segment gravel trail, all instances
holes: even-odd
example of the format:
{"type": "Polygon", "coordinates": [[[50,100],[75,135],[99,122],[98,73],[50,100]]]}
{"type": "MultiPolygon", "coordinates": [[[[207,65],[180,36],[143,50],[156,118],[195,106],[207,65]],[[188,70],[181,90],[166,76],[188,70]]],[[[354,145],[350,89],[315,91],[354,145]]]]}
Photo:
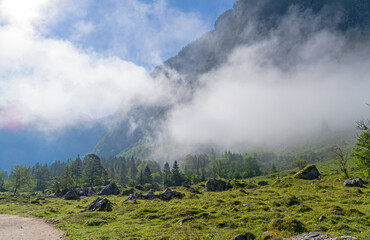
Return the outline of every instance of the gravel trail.
{"type": "Polygon", "coordinates": [[[63,231],[57,229],[50,224],[46,223],[44,220],[36,218],[27,217],[27,218],[11,215],[6,215],[0,214],[0,240],[8,240],[12,239],[17,240],[59,240],[63,239],[63,231]]]}

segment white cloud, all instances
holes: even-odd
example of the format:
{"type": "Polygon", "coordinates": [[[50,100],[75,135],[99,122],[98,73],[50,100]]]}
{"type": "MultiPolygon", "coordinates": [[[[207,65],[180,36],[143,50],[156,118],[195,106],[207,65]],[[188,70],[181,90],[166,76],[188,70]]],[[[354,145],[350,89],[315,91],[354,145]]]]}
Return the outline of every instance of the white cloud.
{"type": "Polygon", "coordinates": [[[284,33],[282,38],[274,33],[264,41],[239,47],[229,56],[228,61],[219,68],[204,75],[200,79],[204,86],[195,93],[193,100],[189,103],[176,106],[164,126],[165,133],[160,137],[160,147],[156,154],[166,154],[172,157],[191,152],[195,152],[203,147],[215,146],[221,149],[230,149],[236,151],[249,151],[254,149],[278,148],[319,136],[324,123],[328,125],[333,132],[348,129],[355,129],[356,121],[364,117],[369,117],[369,107],[365,104],[370,102],[369,92],[370,86],[369,76],[370,52],[369,42],[356,43],[353,39],[348,40],[345,35],[341,35],[336,32],[322,30],[310,34],[306,39],[292,44],[284,33]],[[281,48],[285,43],[289,44],[289,49],[294,49],[293,53],[281,52],[281,48]],[[285,62],[291,63],[287,68],[285,62]]]}
{"type": "MultiPolygon", "coordinates": [[[[16,124],[27,125],[32,125],[41,130],[53,130],[82,122],[91,117],[101,117],[113,113],[119,107],[128,111],[133,104],[153,104],[166,98],[166,85],[152,79],[144,68],[114,56],[109,57],[101,55],[93,51],[76,47],[71,41],[48,37],[38,30],[45,29],[45,20],[51,17],[44,12],[45,9],[53,9],[52,16],[60,16],[55,11],[59,2],[51,1],[13,1],[1,0],[0,5],[0,12],[4,14],[2,20],[6,20],[0,27],[0,126],[12,126],[16,124]]],[[[74,28],[82,34],[87,34],[93,30],[93,25],[86,22],[77,22],[74,28]]]]}

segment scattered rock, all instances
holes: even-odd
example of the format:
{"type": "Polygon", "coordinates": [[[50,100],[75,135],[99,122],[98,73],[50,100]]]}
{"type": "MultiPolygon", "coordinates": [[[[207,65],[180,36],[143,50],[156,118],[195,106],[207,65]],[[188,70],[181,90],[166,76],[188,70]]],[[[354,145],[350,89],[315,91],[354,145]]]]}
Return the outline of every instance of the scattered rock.
{"type": "Polygon", "coordinates": [[[98,193],[98,195],[118,195],[120,192],[119,188],[117,187],[116,183],[110,183],[104,187],[101,191],[101,192],[98,193]]]}
{"type": "Polygon", "coordinates": [[[82,189],[81,189],[77,191],[80,196],[93,196],[97,194],[92,190],[87,188],[86,188],[82,189]]]}
{"type": "Polygon", "coordinates": [[[346,239],[357,240],[357,238],[352,236],[344,235],[339,238],[341,239],[346,239]]]}
{"type": "Polygon", "coordinates": [[[129,195],[129,197],[123,202],[129,202],[139,200],[152,200],[158,198],[162,200],[169,200],[173,198],[181,198],[184,196],[181,192],[173,191],[170,189],[166,189],[165,192],[162,193],[158,195],[154,194],[154,190],[150,190],[146,195],[144,195],[141,193],[133,193],[129,195]]]}
{"type": "Polygon", "coordinates": [[[123,202],[131,202],[135,201],[139,199],[144,199],[142,193],[139,193],[135,192],[131,194],[130,194],[126,200],[123,202]]]}
{"type": "Polygon", "coordinates": [[[319,221],[323,221],[323,220],[327,219],[327,217],[322,215],[322,216],[319,217],[319,221]]]}
{"type": "Polygon", "coordinates": [[[203,193],[197,190],[191,189],[189,191],[192,193],[197,194],[201,194],[203,193]]]}
{"type": "Polygon", "coordinates": [[[355,179],[350,179],[345,181],[344,184],[344,186],[349,187],[363,187],[364,183],[363,185],[363,180],[360,178],[353,178],[355,179]]]}
{"type": "Polygon", "coordinates": [[[40,202],[38,201],[42,200],[46,200],[45,199],[44,197],[39,197],[41,198],[38,198],[30,202],[32,204],[39,204],[40,202]]]}
{"type": "Polygon", "coordinates": [[[268,182],[264,181],[261,181],[259,182],[258,183],[259,186],[264,186],[268,185],[268,182]]]}
{"type": "Polygon", "coordinates": [[[246,183],[245,188],[249,189],[253,189],[257,187],[258,186],[248,183],[246,183]]]}
{"type": "Polygon", "coordinates": [[[108,200],[109,199],[103,198],[98,198],[93,201],[86,207],[85,211],[112,211],[112,209],[113,203],[108,200]]]}
{"type": "Polygon", "coordinates": [[[244,234],[240,234],[235,237],[234,240],[251,240],[255,239],[255,236],[251,233],[248,233],[244,234]]]}
{"type": "Polygon", "coordinates": [[[133,188],[131,188],[131,189],[123,191],[122,194],[123,196],[127,196],[134,193],[135,192],[133,188]]]}
{"type": "Polygon", "coordinates": [[[56,191],[54,195],[57,197],[63,197],[68,191],[68,189],[65,189],[61,191],[59,189],[57,192],[56,191]]]}
{"type": "Polygon", "coordinates": [[[224,191],[229,189],[232,188],[231,184],[228,182],[218,179],[213,178],[208,180],[205,185],[205,190],[208,191],[224,191]]]}
{"type": "Polygon", "coordinates": [[[248,207],[251,205],[249,204],[244,204],[241,206],[248,207]]]}
{"type": "Polygon", "coordinates": [[[169,200],[173,198],[183,198],[183,194],[180,192],[170,190],[172,189],[167,188],[164,193],[159,194],[158,198],[159,197],[162,200],[169,200]]]}
{"type": "Polygon", "coordinates": [[[271,231],[267,231],[263,233],[261,238],[264,240],[275,239],[275,238],[279,238],[278,234],[275,232],[271,231]]]}
{"type": "Polygon", "coordinates": [[[79,200],[80,198],[80,197],[75,190],[70,190],[63,196],[65,200],[79,200]]]}
{"type": "Polygon", "coordinates": [[[337,214],[342,215],[343,213],[343,209],[341,207],[337,206],[333,208],[334,213],[337,214]]]}
{"type": "Polygon", "coordinates": [[[309,232],[307,233],[303,233],[299,235],[290,238],[286,238],[283,240],[325,240],[329,239],[327,235],[323,233],[319,232],[309,232]]]}
{"type": "Polygon", "coordinates": [[[148,191],[146,195],[144,195],[145,199],[150,200],[152,200],[158,198],[158,197],[159,196],[154,194],[155,191],[152,189],[148,191]]]}
{"type": "Polygon", "coordinates": [[[306,167],[300,171],[295,175],[295,178],[310,180],[315,179],[320,177],[320,174],[318,170],[315,165],[311,165],[306,167]]]}

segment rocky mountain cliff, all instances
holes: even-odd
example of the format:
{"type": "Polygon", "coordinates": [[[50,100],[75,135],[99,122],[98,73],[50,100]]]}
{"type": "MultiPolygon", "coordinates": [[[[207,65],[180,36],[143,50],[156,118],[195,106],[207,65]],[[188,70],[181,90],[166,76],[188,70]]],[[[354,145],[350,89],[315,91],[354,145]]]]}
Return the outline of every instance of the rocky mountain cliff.
{"type": "MultiPolygon", "coordinates": [[[[227,59],[228,55],[240,46],[253,44],[262,41],[273,33],[281,40],[276,51],[271,53],[271,62],[281,68],[287,67],[299,57],[295,55],[295,49],[291,47],[296,42],[302,41],[311,34],[325,29],[341,32],[354,39],[367,38],[370,30],[370,0],[269,0],[239,0],[234,4],[233,8],[223,13],[217,20],[213,30],[205,34],[199,39],[186,46],[174,57],[169,59],[153,71],[152,75],[155,77],[166,72],[169,67],[185,77],[185,82],[187,87],[194,91],[198,88],[198,77],[222,65],[227,59]]],[[[94,152],[102,156],[116,155],[145,157],[149,155],[151,150],[148,146],[148,141],[155,136],[156,126],[166,117],[166,112],[172,106],[160,106],[145,108],[141,107],[134,109],[130,113],[118,121],[104,136],[95,147],[94,152]],[[133,131],[132,125],[133,121],[135,126],[133,131]]],[[[117,112],[116,116],[121,115],[117,112]]]]}

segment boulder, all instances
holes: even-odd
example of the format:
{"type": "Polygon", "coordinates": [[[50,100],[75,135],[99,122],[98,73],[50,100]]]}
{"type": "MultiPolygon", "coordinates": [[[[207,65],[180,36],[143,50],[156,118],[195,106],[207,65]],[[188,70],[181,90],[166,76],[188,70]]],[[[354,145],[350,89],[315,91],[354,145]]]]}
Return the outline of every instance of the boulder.
{"type": "Polygon", "coordinates": [[[131,189],[123,191],[122,194],[123,196],[127,196],[134,193],[135,192],[133,188],[131,188],[131,189]]]}
{"type": "Polygon", "coordinates": [[[110,183],[104,187],[98,194],[99,195],[118,195],[120,192],[119,188],[117,187],[116,183],[110,183]]]}
{"type": "Polygon", "coordinates": [[[80,198],[80,197],[75,190],[70,190],[63,196],[65,200],[79,200],[80,198]]]}
{"type": "Polygon", "coordinates": [[[233,187],[231,185],[230,183],[219,179],[215,179],[213,178],[208,180],[205,185],[205,190],[208,191],[224,191],[229,189],[233,187]]]}
{"type": "Polygon", "coordinates": [[[151,200],[159,198],[159,199],[167,201],[173,198],[182,198],[184,195],[180,192],[173,191],[169,189],[166,189],[166,191],[158,195],[154,194],[154,190],[152,189],[145,195],[144,195],[141,193],[133,193],[129,195],[129,197],[123,202],[130,202],[138,200],[151,200]]]}
{"type": "Polygon", "coordinates": [[[154,194],[155,190],[154,192],[154,189],[152,189],[148,191],[146,195],[144,195],[144,198],[148,200],[152,200],[158,198],[158,195],[154,194]]]}
{"type": "Polygon", "coordinates": [[[363,187],[364,183],[363,185],[363,182],[361,178],[356,178],[347,180],[344,182],[344,186],[349,187],[363,187]]]}
{"type": "Polygon", "coordinates": [[[113,203],[108,200],[109,199],[103,198],[98,198],[93,201],[86,207],[85,211],[112,211],[112,209],[113,203]]]}
{"type": "Polygon", "coordinates": [[[183,198],[184,195],[180,192],[170,190],[172,189],[167,188],[164,192],[158,195],[158,197],[162,200],[163,200],[167,201],[172,199],[173,198],[183,198]]]}
{"type": "Polygon", "coordinates": [[[203,193],[199,191],[194,189],[189,189],[190,192],[196,194],[201,194],[203,193]]]}
{"type": "Polygon", "coordinates": [[[340,239],[344,239],[357,240],[357,238],[352,236],[346,235],[344,235],[340,237],[340,239]]]}
{"type": "Polygon", "coordinates": [[[135,192],[131,194],[130,194],[126,200],[123,202],[134,202],[139,199],[145,199],[142,194],[143,193],[139,193],[135,192]]]}
{"type": "Polygon", "coordinates": [[[285,238],[285,240],[325,240],[330,239],[326,234],[319,232],[306,232],[308,233],[303,233],[299,235],[289,238],[285,238]]]}
{"type": "Polygon", "coordinates": [[[253,234],[249,233],[247,234],[240,234],[236,236],[235,236],[234,240],[251,240],[255,239],[255,236],[253,234]]]}
{"type": "Polygon", "coordinates": [[[57,197],[63,197],[68,191],[68,189],[63,189],[62,191],[58,190],[57,193],[56,191],[54,195],[57,197]]]}
{"type": "Polygon", "coordinates": [[[320,177],[320,174],[318,170],[315,165],[311,165],[306,167],[300,171],[295,175],[295,178],[310,180],[315,179],[320,177]]]}
{"type": "Polygon", "coordinates": [[[93,196],[97,194],[92,190],[87,188],[86,188],[82,189],[80,189],[77,191],[80,196],[93,196]]]}
{"type": "Polygon", "coordinates": [[[258,182],[259,187],[260,186],[263,186],[268,185],[268,182],[264,181],[262,181],[258,182]]]}

